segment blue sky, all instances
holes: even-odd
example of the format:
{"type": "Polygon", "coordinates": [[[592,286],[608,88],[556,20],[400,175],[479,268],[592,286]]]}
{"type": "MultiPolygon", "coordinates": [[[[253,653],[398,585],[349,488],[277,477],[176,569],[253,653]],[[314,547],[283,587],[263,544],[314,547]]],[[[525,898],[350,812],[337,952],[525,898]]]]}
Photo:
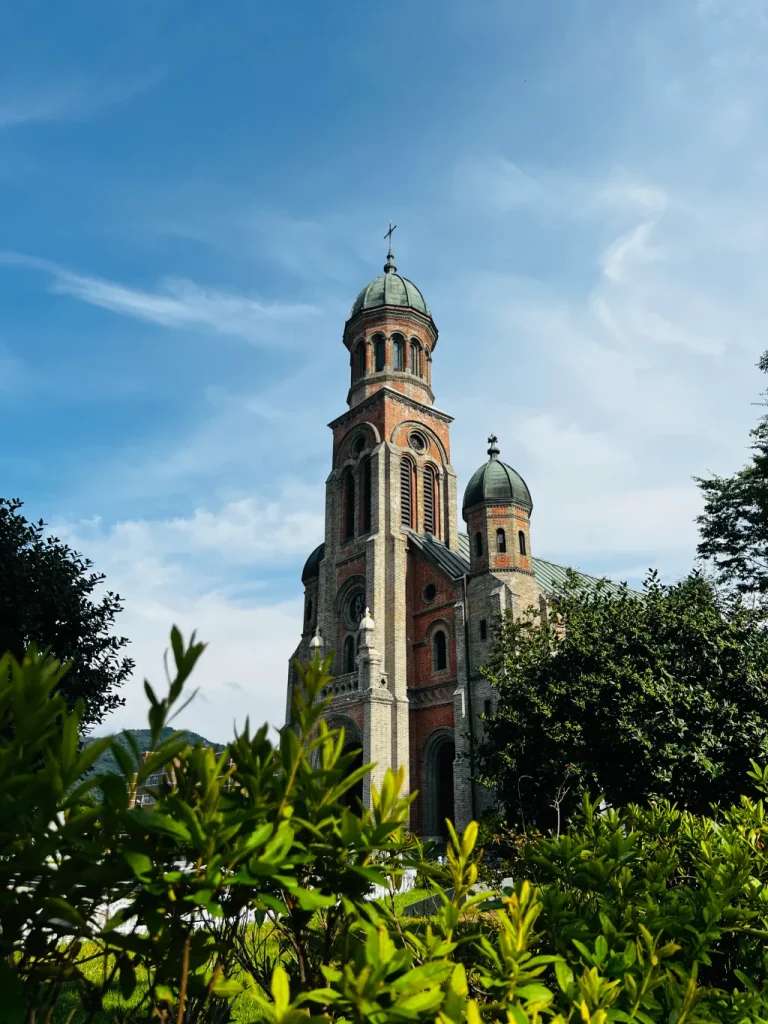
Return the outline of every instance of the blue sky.
{"type": "MultiPolygon", "coordinates": [[[[768,3],[745,0],[631,4],[502,2],[350,4],[101,3],[3,5],[0,14],[0,401],[5,428],[0,454],[2,494],[17,496],[92,559],[126,600],[120,628],[131,637],[139,675],[159,679],[165,638],[172,621],[211,642],[199,672],[200,693],[182,722],[218,740],[229,736],[233,720],[281,721],[286,660],[295,645],[301,616],[300,568],[322,535],[323,487],[330,460],[328,421],[344,409],[348,367],[340,333],[354,295],[382,267],[386,225],[395,220],[397,265],[425,291],[441,333],[433,370],[438,406],[454,415],[454,462],[462,484],[483,457],[491,429],[534,493],[534,553],[635,582],[651,564],[672,580],[693,563],[699,502],[693,475],[731,471],[743,462],[763,380],[754,365],[766,343],[768,3]]],[[[112,726],[142,724],[138,677],[112,726]]]]}

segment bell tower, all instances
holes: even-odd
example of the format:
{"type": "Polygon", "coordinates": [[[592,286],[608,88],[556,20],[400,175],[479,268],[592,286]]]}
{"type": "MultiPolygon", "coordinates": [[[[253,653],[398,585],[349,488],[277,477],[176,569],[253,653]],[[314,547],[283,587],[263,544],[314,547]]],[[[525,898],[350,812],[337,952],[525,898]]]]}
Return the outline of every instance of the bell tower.
{"type": "MultiPolygon", "coordinates": [[[[456,478],[451,462],[449,429],[453,418],[435,408],[431,372],[439,333],[420,288],[398,272],[391,243],[392,227],[383,272],[360,290],[343,329],[342,342],[349,353],[350,375],[346,411],[329,424],[333,436],[331,470],[326,482],[325,541],[308,559],[302,578],[305,588],[304,630],[296,657],[309,657],[311,651],[334,652],[330,721],[344,726],[351,743],[362,744],[364,760],[376,762],[372,781],[378,784],[387,767],[409,766],[407,547],[411,535],[430,536],[455,553],[459,551],[456,478]]],[[[362,799],[369,801],[370,780],[366,780],[362,799]]]]}

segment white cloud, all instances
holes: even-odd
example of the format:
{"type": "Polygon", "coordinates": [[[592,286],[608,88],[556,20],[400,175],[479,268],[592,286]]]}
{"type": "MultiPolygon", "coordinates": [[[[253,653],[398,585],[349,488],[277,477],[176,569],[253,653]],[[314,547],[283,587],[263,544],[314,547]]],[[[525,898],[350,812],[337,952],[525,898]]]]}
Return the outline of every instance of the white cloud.
{"type": "Polygon", "coordinates": [[[89,117],[106,108],[125,102],[155,86],[164,75],[159,69],[147,72],[112,81],[99,81],[73,76],[55,82],[13,81],[7,79],[0,82],[0,128],[11,128],[30,123],[45,123],[68,120],[78,120],[89,117]]]}
{"type": "Polygon", "coordinates": [[[106,574],[108,587],[121,594],[126,606],[115,628],[132,640],[128,652],[137,661],[134,676],[121,693],[128,702],[103,725],[106,730],[143,725],[147,707],[141,682],[145,677],[162,688],[162,658],[171,625],[176,624],[187,637],[195,629],[199,638],[209,644],[193,680],[201,693],[176,724],[215,740],[227,740],[235,720],[241,725],[247,715],[257,726],[266,721],[279,728],[283,721],[288,659],[297,645],[303,616],[298,574],[293,598],[273,597],[271,571],[276,566],[294,565],[314,548],[323,532],[322,521],[303,512],[300,488],[288,489],[281,495],[265,501],[253,499],[231,502],[217,509],[199,508],[186,517],[158,520],[133,520],[104,524],[99,518],[54,526],[54,532],[88,557],[106,574]]]}
{"type": "Polygon", "coordinates": [[[316,307],[302,304],[266,303],[252,297],[202,287],[192,281],[176,278],[163,278],[157,291],[146,291],[101,278],[79,274],[50,261],[8,251],[0,253],[0,263],[24,266],[49,273],[53,278],[51,289],[54,293],[70,296],[92,305],[120,314],[172,328],[189,327],[212,330],[221,334],[238,336],[254,343],[274,342],[273,328],[277,324],[305,319],[316,314],[316,307]]]}

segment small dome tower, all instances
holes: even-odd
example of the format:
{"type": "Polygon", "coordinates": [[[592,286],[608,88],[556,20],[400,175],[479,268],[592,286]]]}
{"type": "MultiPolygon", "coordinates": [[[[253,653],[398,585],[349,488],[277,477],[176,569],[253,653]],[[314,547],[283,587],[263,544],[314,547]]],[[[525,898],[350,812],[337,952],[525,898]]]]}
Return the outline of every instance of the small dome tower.
{"type": "Polygon", "coordinates": [[[489,571],[493,573],[513,571],[533,575],[530,539],[530,517],[533,505],[529,489],[522,477],[510,466],[499,459],[498,438],[492,434],[489,438],[488,459],[471,477],[464,494],[462,512],[469,534],[471,571],[472,575],[489,571]]]}
{"type": "Polygon", "coordinates": [[[402,393],[423,404],[432,405],[434,398],[431,386],[432,354],[437,342],[438,332],[423,294],[413,282],[398,273],[391,245],[392,226],[387,234],[390,243],[382,274],[371,281],[358,293],[345,326],[343,340],[350,354],[351,382],[347,400],[350,406],[355,406],[385,386],[402,393]]]}

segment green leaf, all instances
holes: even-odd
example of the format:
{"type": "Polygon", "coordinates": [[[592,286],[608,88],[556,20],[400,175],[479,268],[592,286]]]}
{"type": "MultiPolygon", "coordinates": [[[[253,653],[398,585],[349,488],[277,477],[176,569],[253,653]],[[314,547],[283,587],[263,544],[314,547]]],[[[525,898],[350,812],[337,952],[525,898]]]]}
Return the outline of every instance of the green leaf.
{"type": "Polygon", "coordinates": [[[142,881],[148,881],[152,871],[153,865],[152,859],[146,854],[139,851],[131,850],[124,850],[122,855],[133,871],[137,878],[142,881]]]}
{"type": "Polygon", "coordinates": [[[563,993],[568,994],[574,982],[574,974],[570,967],[562,960],[558,960],[554,966],[555,973],[557,982],[559,987],[563,993]]]}

